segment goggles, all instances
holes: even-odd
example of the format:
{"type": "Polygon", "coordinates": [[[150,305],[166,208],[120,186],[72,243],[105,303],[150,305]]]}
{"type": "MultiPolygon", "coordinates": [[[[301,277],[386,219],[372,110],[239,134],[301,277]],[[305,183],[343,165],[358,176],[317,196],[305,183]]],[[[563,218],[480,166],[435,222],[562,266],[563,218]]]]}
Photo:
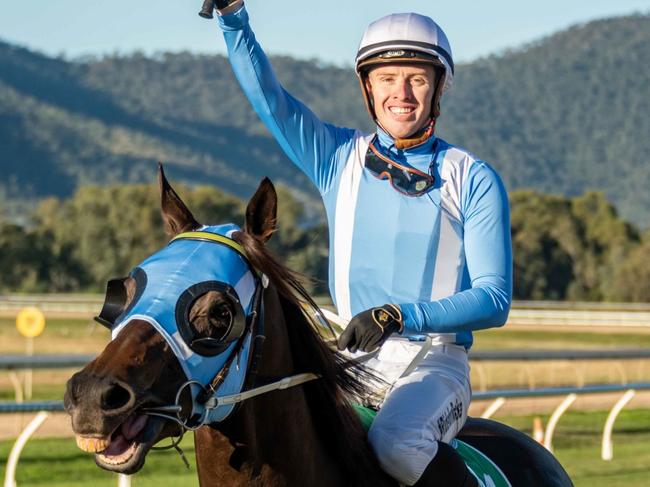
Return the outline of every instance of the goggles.
{"type": "Polygon", "coordinates": [[[398,163],[385,156],[376,148],[375,143],[377,136],[375,136],[369,144],[365,159],[365,167],[374,176],[382,180],[388,179],[394,189],[403,195],[414,197],[420,196],[432,189],[435,183],[435,178],[431,175],[410,167],[405,166],[398,163]]]}

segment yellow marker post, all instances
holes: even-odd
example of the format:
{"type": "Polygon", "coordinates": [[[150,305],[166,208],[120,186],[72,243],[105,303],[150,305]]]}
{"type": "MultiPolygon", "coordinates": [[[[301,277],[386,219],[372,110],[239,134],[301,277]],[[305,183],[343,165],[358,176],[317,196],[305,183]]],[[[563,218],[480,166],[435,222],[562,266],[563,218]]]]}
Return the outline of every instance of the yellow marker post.
{"type": "MultiPolygon", "coordinates": [[[[45,317],[40,309],[33,307],[29,307],[21,310],[16,317],[16,327],[20,334],[26,337],[26,354],[32,357],[34,350],[33,339],[41,334],[45,327],[45,317]]],[[[28,401],[32,396],[32,370],[28,368],[25,372],[25,382],[24,386],[25,390],[25,397],[28,401]]]]}

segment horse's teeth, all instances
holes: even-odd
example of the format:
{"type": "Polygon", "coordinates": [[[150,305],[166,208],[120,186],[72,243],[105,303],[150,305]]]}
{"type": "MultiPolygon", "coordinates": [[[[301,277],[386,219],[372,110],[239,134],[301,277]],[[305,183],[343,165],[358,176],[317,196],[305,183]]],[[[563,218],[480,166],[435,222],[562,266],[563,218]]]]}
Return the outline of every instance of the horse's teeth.
{"type": "Polygon", "coordinates": [[[83,451],[91,453],[95,453],[100,452],[106,449],[110,443],[109,439],[103,438],[99,438],[85,437],[77,435],[76,440],[77,446],[83,451]]]}

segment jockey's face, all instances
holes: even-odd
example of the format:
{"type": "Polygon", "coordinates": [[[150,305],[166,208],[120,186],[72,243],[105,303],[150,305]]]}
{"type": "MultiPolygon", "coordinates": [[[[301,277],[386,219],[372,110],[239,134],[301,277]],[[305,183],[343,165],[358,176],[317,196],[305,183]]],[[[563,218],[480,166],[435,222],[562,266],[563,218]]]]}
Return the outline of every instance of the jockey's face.
{"type": "Polygon", "coordinates": [[[372,100],[377,120],[382,128],[395,138],[405,138],[412,135],[428,123],[430,119],[432,103],[435,87],[435,76],[434,69],[431,65],[398,64],[391,64],[371,68],[366,79],[366,87],[372,100]]]}

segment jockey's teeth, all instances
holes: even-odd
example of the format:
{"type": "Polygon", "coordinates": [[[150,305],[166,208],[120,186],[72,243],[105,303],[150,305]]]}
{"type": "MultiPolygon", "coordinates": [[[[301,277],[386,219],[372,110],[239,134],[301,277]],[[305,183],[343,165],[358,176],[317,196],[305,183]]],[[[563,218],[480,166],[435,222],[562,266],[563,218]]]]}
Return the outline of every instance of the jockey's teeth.
{"type": "Polygon", "coordinates": [[[390,110],[392,113],[399,114],[404,114],[412,112],[413,110],[412,108],[404,107],[391,107],[390,110]]]}
{"type": "Polygon", "coordinates": [[[110,438],[103,438],[85,437],[77,434],[76,439],[77,446],[83,451],[91,453],[96,453],[100,452],[104,450],[109,446],[110,442],[110,438]]]}

